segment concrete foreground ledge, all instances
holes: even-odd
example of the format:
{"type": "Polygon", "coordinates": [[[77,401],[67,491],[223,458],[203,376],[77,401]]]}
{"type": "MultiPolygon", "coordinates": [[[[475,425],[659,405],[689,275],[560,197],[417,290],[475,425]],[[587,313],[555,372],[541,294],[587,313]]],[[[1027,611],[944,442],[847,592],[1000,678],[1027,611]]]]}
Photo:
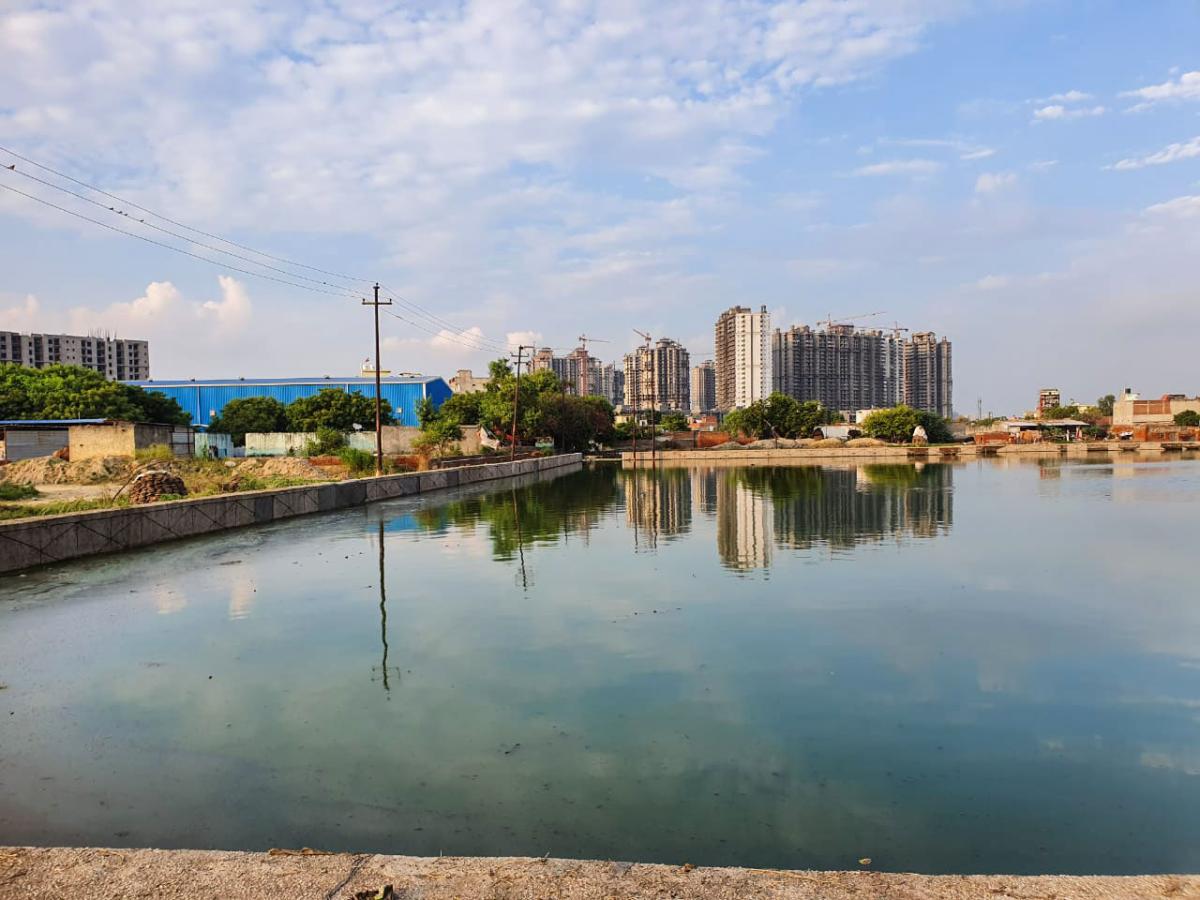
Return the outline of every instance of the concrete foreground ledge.
{"type": "Polygon", "coordinates": [[[801,898],[805,900],[970,898],[1038,900],[1107,900],[1111,898],[1200,898],[1200,876],[933,876],[868,872],[827,872],[678,866],[528,858],[451,857],[428,858],[380,855],[325,854],[308,851],[234,852],[0,847],[0,897],[10,900],[29,898],[149,898],[201,900],[205,898],[269,898],[273,900],[384,897],[383,889],[390,884],[394,900],[485,900],[528,898],[572,900],[623,898],[801,898]]]}

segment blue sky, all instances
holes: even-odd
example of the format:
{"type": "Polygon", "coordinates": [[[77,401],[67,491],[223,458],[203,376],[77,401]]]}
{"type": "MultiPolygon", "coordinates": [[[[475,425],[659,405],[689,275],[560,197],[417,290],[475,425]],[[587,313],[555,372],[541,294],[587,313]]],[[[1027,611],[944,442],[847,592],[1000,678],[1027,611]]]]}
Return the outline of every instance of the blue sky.
{"type": "MultiPolygon", "coordinates": [[[[637,341],[633,328],[682,340],[698,359],[711,352],[713,320],[729,304],[768,305],[778,326],[883,310],[862,323],[934,331],[954,340],[956,408],[1021,412],[1045,385],[1083,401],[1122,389],[1199,392],[1193,360],[1200,306],[1200,10],[1194,2],[1018,2],[1011,0],[608,2],[336,2],[275,4],[131,0],[12,3],[0,15],[0,145],[183,223],[310,266],[380,281],[425,312],[397,306],[409,321],[385,317],[385,366],[440,373],[481,366],[516,340],[570,349],[582,333],[610,340],[595,349],[613,359],[637,341]]],[[[253,277],[230,266],[279,275],[228,257],[216,266],[113,233],[0,189],[0,329],[104,329],[150,340],[156,377],[349,374],[370,350],[370,319],[344,281],[332,297],[253,277]]],[[[30,180],[29,174],[88,193],[0,151],[0,183],[209,257],[216,254],[30,180]]]]}

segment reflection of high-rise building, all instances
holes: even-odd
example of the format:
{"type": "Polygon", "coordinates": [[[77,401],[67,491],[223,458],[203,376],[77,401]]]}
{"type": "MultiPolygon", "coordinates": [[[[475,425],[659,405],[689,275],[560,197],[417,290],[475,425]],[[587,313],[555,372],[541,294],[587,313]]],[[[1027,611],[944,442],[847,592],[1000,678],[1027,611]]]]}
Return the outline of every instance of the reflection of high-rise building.
{"type": "Polygon", "coordinates": [[[654,546],[660,536],[668,539],[690,531],[692,515],[692,486],[688,471],[682,468],[652,469],[635,469],[624,471],[627,522],[638,527],[650,546],[654,546]]]}
{"type": "Polygon", "coordinates": [[[625,404],[636,409],[653,408],[660,411],[687,411],[690,407],[689,352],[678,342],[668,338],[661,338],[653,346],[638,348],[625,356],[625,404]]]}
{"type": "Polygon", "coordinates": [[[689,468],[692,485],[692,496],[697,507],[703,515],[712,516],[717,515],[717,487],[718,475],[714,469],[689,468]]]}
{"type": "Polygon", "coordinates": [[[707,360],[696,366],[692,367],[690,375],[690,396],[691,412],[698,414],[711,412],[717,410],[716,397],[716,372],[715,363],[711,360],[707,360]]]}
{"type": "Polygon", "coordinates": [[[952,367],[951,342],[944,338],[939,341],[934,333],[930,332],[914,333],[910,340],[904,343],[904,399],[906,404],[916,409],[933,412],[947,418],[953,416],[952,391],[952,367]]]}
{"type": "Polygon", "coordinates": [[[771,363],[769,333],[770,317],[764,305],[756,314],[747,307],[735,306],[722,313],[715,325],[715,348],[716,408],[722,411],[745,407],[758,400],[766,398],[771,388],[771,363]]]}
{"type": "Polygon", "coordinates": [[[717,537],[718,553],[724,566],[739,570],[770,567],[773,532],[769,500],[765,494],[753,490],[739,478],[737,469],[717,472],[717,537]]]}
{"type": "Polygon", "coordinates": [[[817,545],[845,548],[891,536],[933,537],[948,530],[953,519],[952,466],[931,465],[920,468],[910,464],[865,466],[855,469],[807,468],[764,470],[752,483],[771,496],[776,537],[781,545],[804,549],[817,545]]]}
{"type": "Polygon", "coordinates": [[[876,330],[858,332],[851,324],[832,324],[821,330],[814,330],[806,326],[795,326],[785,331],[775,330],[772,337],[772,359],[773,389],[801,401],[815,400],[828,410],[847,411],[894,406],[902,401],[902,344],[895,335],[876,330]]]}

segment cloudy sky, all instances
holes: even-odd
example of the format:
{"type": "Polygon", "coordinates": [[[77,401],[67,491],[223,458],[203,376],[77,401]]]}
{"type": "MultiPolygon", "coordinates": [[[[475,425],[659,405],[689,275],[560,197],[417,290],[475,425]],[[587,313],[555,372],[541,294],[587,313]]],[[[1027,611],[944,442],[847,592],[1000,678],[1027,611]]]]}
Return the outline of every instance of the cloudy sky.
{"type": "Polygon", "coordinates": [[[594,349],[613,359],[638,340],[632,328],[684,341],[698,358],[711,353],[713,320],[729,304],[768,305],[778,326],[883,311],[861,324],[931,330],[954,340],[957,409],[1025,410],[1043,385],[1084,401],[1128,385],[1145,393],[1200,392],[1194,360],[1200,310],[1200,10],[1192,0],[1112,0],[785,0],[386,2],[351,0],[280,4],[202,0],[7,0],[0,20],[0,166],[0,215],[0,329],[105,330],[152,340],[153,375],[198,377],[349,374],[371,350],[371,321],[356,298],[377,278],[403,318],[384,316],[385,366],[444,374],[482,365],[516,339],[569,349],[581,333],[611,341],[594,349]],[[117,196],[98,194],[33,162],[117,196]]]}

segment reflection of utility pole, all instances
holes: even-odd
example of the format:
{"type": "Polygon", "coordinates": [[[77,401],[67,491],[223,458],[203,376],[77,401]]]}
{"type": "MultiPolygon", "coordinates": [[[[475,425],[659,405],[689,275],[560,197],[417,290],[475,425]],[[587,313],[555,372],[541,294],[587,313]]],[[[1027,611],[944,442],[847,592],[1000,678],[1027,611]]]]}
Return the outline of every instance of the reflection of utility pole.
{"type": "Polygon", "coordinates": [[[520,518],[515,487],[511,492],[518,547],[520,571],[523,591],[528,592],[528,584],[527,575],[523,553],[523,539],[521,529],[520,518]]]}
{"type": "MultiPolygon", "coordinates": [[[[382,681],[385,692],[390,692],[388,658],[389,650],[387,636],[386,590],[385,581],[385,537],[384,524],[381,518],[378,524],[379,558],[379,584],[382,657],[380,669],[382,674],[382,681]]],[[[399,671],[397,666],[397,676],[399,671]]]]}

